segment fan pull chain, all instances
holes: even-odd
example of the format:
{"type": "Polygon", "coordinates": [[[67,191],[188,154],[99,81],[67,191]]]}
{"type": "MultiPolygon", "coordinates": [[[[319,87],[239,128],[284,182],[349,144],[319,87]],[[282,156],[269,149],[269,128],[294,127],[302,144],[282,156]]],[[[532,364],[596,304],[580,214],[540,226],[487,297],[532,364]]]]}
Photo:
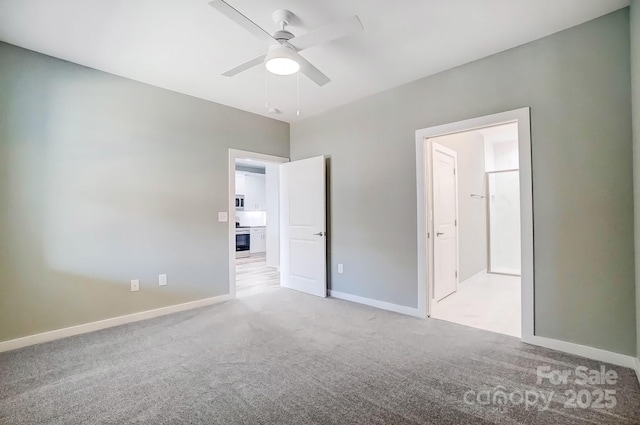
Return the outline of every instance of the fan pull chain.
{"type": "Polygon", "coordinates": [[[300,74],[298,71],[296,74],[297,84],[296,97],[297,107],[297,115],[299,118],[300,114],[300,74]]]}
{"type": "Polygon", "coordinates": [[[265,108],[268,112],[269,108],[269,104],[268,89],[268,75],[269,73],[267,69],[265,67],[265,108]]]}

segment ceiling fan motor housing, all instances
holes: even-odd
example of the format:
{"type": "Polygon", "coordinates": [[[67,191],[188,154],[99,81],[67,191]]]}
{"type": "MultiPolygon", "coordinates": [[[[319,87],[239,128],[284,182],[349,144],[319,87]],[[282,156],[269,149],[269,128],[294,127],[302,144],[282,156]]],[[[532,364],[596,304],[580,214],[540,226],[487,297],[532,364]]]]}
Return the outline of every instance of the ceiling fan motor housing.
{"type": "Polygon", "coordinates": [[[273,33],[273,38],[282,43],[287,41],[295,37],[292,33],[286,30],[280,30],[273,33]]]}

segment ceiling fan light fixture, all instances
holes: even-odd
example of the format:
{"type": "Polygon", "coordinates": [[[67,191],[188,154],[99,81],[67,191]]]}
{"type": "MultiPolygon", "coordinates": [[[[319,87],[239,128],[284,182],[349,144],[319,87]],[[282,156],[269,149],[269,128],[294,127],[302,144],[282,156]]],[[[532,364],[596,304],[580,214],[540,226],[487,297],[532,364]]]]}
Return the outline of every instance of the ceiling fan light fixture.
{"type": "Polygon", "coordinates": [[[265,59],[265,66],[268,71],[274,74],[286,76],[287,75],[292,75],[296,73],[300,70],[300,64],[294,59],[291,48],[284,46],[276,46],[270,50],[265,59]]]}

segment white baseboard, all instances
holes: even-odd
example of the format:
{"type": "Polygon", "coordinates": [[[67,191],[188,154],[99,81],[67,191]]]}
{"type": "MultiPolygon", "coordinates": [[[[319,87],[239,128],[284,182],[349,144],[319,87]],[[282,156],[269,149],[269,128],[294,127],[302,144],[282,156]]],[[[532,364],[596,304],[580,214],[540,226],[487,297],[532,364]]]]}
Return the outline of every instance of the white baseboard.
{"type": "Polygon", "coordinates": [[[638,373],[638,363],[635,357],[591,347],[544,337],[540,336],[531,336],[533,337],[523,338],[522,342],[547,348],[587,358],[608,363],[633,369],[638,373]]]}
{"type": "MultiPolygon", "coordinates": [[[[634,369],[640,381],[640,362],[635,357],[577,344],[553,339],[539,336],[535,336],[527,338],[523,338],[522,342],[547,348],[603,362],[634,369]]],[[[341,292],[330,290],[328,295],[334,298],[345,300],[399,313],[419,317],[423,317],[417,308],[413,308],[367,298],[341,292]]]]}
{"type": "Polygon", "coordinates": [[[3,352],[37,344],[108,328],[174,313],[220,303],[233,298],[229,295],[221,295],[223,296],[214,297],[175,305],[107,319],[42,333],[0,342],[0,352],[3,352]]]}
{"type": "Polygon", "coordinates": [[[414,308],[400,305],[377,300],[331,290],[328,291],[329,296],[335,298],[362,304],[374,307],[407,315],[423,318],[418,308],[414,308]]]}

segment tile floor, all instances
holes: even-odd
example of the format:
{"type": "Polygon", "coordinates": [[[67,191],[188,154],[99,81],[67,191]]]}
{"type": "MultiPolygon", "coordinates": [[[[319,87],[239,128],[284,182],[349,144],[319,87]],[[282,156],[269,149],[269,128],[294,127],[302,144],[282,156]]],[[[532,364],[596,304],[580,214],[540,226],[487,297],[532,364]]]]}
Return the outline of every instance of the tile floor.
{"type": "Polygon", "coordinates": [[[432,312],[431,317],[477,328],[500,333],[517,337],[521,337],[521,292],[520,277],[492,274],[481,272],[459,284],[458,291],[439,301],[432,303],[432,312]]]}

